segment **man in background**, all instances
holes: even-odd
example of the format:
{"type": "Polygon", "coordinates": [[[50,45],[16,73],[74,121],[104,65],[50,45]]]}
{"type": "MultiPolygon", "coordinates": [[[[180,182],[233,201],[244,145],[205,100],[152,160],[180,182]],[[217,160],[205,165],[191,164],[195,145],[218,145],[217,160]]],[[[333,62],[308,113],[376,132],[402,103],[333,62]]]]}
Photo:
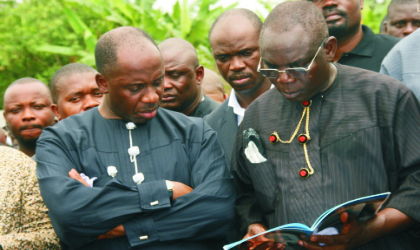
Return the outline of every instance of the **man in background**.
{"type": "Polygon", "coordinates": [[[335,54],[334,61],[344,65],[352,66],[379,72],[382,60],[390,50],[399,40],[398,38],[379,34],[374,34],[370,28],[361,24],[361,11],[363,7],[363,0],[325,0],[321,1],[310,1],[314,4],[322,11],[328,26],[329,34],[337,38],[337,50],[335,54]]]}
{"type": "Polygon", "coordinates": [[[80,63],[73,63],[64,66],[55,72],[50,81],[50,86],[53,104],[52,103],[51,108],[58,120],[64,119],[69,116],[83,112],[97,106],[101,103],[103,96],[96,83],[95,78],[97,71],[90,66],[80,63]]]}
{"type": "Polygon", "coordinates": [[[30,78],[21,78],[9,85],[4,94],[4,115],[8,128],[18,142],[18,149],[30,157],[32,157],[35,153],[36,143],[43,129],[48,126],[53,126],[55,123],[54,115],[50,108],[52,102],[50,90],[47,85],[38,79],[30,78]]]}
{"type": "Polygon", "coordinates": [[[387,55],[382,63],[381,69],[380,73],[390,76],[400,81],[413,91],[417,98],[420,100],[420,49],[419,45],[420,37],[420,31],[417,30],[409,36],[405,38],[394,47],[387,55]]]}
{"type": "Polygon", "coordinates": [[[219,72],[224,79],[232,88],[229,98],[224,103],[204,119],[217,132],[219,140],[225,153],[226,164],[230,164],[233,145],[236,133],[239,125],[243,119],[246,108],[259,96],[271,87],[269,80],[257,72],[258,64],[260,59],[259,40],[259,36],[262,26],[262,22],[258,16],[250,10],[238,8],[227,11],[223,13],[216,19],[211,28],[209,34],[209,39],[213,55],[218,68],[219,72]]]}
{"type": "Polygon", "coordinates": [[[170,38],[160,43],[158,46],[162,54],[165,66],[165,76],[164,91],[160,106],[164,108],[183,113],[188,116],[199,117],[203,118],[206,115],[212,112],[219,104],[203,94],[200,86],[203,80],[204,74],[204,67],[199,65],[198,56],[196,51],[192,44],[185,40],[178,38],[170,38]]]}
{"type": "Polygon", "coordinates": [[[418,0],[392,0],[388,6],[387,19],[384,25],[385,32],[389,35],[401,38],[408,36],[420,27],[420,14],[418,11],[418,0]]]}
{"type": "Polygon", "coordinates": [[[203,81],[201,85],[202,93],[219,103],[223,103],[228,97],[224,90],[224,86],[222,81],[219,75],[211,69],[205,68],[204,71],[204,76],[203,81]]]}

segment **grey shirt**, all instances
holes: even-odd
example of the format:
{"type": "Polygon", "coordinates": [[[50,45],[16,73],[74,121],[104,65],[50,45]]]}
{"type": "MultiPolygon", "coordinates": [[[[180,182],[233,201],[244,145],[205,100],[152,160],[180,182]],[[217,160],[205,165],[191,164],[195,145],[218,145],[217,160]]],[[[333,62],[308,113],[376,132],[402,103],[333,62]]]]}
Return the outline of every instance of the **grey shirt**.
{"type": "MultiPolygon", "coordinates": [[[[398,209],[418,222],[420,221],[420,143],[420,110],[418,101],[412,92],[404,85],[392,78],[374,72],[337,64],[338,74],[334,84],[324,93],[319,93],[311,99],[309,127],[310,140],[307,144],[309,159],[315,173],[307,179],[301,179],[298,174],[300,169],[307,167],[303,146],[297,140],[297,136],[290,144],[280,143],[272,144],[269,140],[270,134],[276,131],[282,140],[289,140],[302,116],[303,108],[299,102],[291,102],[284,98],[277,89],[273,89],[257,98],[248,108],[243,121],[238,131],[232,156],[232,171],[237,192],[237,209],[243,234],[249,224],[259,222],[270,228],[289,223],[297,222],[310,226],[324,211],[343,202],[365,196],[391,191],[392,194],[386,206],[398,209]],[[260,136],[263,153],[268,161],[252,164],[244,153],[244,144],[243,131],[252,127],[260,136]]],[[[417,249],[414,238],[407,231],[373,241],[356,249],[417,249]]],[[[297,134],[305,133],[305,118],[297,134]]]]}
{"type": "Polygon", "coordinates": [[[137,157],[139,171],[144,174],[145,180],[140,185],[133,182],[135,168],[127,151],[130,146],[129,132],[123,120],[104,119],[95,108],[84,113],[72,116],[61,121],[54,126],[45,128],[37,143],[37,175],[42,196],[48,208],[52,224],[65,249],[219,249],[218,241],[226,235],[230,228],[234,213],[234,204],[235,196],[232,180],[214,131],[201,119],[187,117],[183,114],[163,109],[159,109],[155,118],[145,124],[139,124],[132,131],[132,143],[140,148],[140,153],[137,157]],[[192,187],[194,191],[170,202],[165,180],[177,181],[192,187]],[[88,187],[69,177],[68,172],[73,168],[91,178],[98,177],[92,187],[88,187]],[[112,239],[96,240],[98,236],[107,232],[120,224],[124,226],[127,236],[112,239]],[[114,179],[107,174],[108,166],[115,166],[118,171],[114,179]]]}
{"type": "Polygon", "coordinates": [[[383,61],[381,68],[380,73],[390,76],[402,82],[413,91],[418,99],[420,99],[420,48],[419,44],[420,38],[420,30],[417,30],[405,38],[394,47],[388,54],[383,61]]]}
{"type": "Polygon", "coordinates": [[[189,116],[196,117],[204,118],[205,116],[209,114],[220,105],[220,104],[209,97],[205,95],[203,95],[204,97],[204,99],[189,116]]]}

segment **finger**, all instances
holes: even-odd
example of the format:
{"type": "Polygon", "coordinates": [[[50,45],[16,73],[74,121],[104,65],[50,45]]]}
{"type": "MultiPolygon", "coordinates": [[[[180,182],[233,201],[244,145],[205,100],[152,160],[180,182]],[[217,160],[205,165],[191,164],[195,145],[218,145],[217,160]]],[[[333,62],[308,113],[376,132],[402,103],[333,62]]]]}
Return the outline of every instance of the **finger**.
{"type": "Polygon", "coordinates": [[[305,241],[300,240],[299,239],[298,244],[306,249],[311,250],[320,250],[324,249],[318,244],[320,243],[309,243],[305,241]]]}
{"type": "Polygon", "coordinates": [[[340,219],[343,224],[344,224],[348,223],[349,215],[347,212],[344,212],[340,214],[340,219]]]}
{"type": "Polygon", "coordinates": [[[75,169],[72,169],[68,174],[71,178],[76,180],[80,182],[84,185],[89,187],[89,185],[87,183],[80,175],[75,169]]]}
{"type": "Polygon", "coordinates": [[[254,241],[254,245],[258,246],[252,250],[265,250],[270,247],[270,249],[275,245],[274,242],[270,241],[266,242],[264,242],[260,244],[257,245],[257,243],[256,245],[254,241]]]}
{"type": "Polygon", "coordinates": [[[252,247],[253,247],[253,243],[250,241],[245,241],[247,242],[243,242],[241,245],[240,243],[239,250],[247,250],[252,247]]]}
{"type": "Polygon", "coordinates": [[[337,239],[337,236],[328,236],[318,235],[314,235],[310,237],[310,241],[316,243],[323,243],[329,245],[335,244],[337,239]]]}

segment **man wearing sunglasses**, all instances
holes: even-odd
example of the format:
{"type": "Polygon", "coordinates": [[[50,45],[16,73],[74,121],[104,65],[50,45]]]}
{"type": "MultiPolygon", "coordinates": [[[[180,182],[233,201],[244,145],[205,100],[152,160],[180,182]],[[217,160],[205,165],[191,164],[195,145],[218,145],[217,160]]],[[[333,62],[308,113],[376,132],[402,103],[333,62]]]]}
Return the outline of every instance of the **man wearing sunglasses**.
{"type": "MultiPolygon", "coordinates": [[[[336,38],[330,36],[322,14],[314,5],[303,1],[281,3],[267,17],[260,36],[261,60],[258,70],[277,87],[260,96],[249,106],[238,132],[233,150],[231,171],[234,178],[237,194],[236,209],[240,219],[240,230],[246,238],[281,225],[291,223],[301,223],[311,226],[325,210],[352,199],[384,192],[392,193],[387,203],[379,213],[369,220],[363,222],[345,212],[339,214],[343,226],[336,229],[337,235],[317,235],[307,239],[300,239],[295,246],[271,242],[259,243],[255,241],[246,243],[241,249],[296,249],[297,244],[306,249],[417,249],[416,241],[409,233],[418,233],[420,204],[419,197],[420,156],[417,145],[420,138],[420,110],[418,101],[412,92],[400,82],[372,71],[341,65],[333,62],[337,44],[336,38]]],[[[265,240],[261,236],[256,241],[265,240]]]]}

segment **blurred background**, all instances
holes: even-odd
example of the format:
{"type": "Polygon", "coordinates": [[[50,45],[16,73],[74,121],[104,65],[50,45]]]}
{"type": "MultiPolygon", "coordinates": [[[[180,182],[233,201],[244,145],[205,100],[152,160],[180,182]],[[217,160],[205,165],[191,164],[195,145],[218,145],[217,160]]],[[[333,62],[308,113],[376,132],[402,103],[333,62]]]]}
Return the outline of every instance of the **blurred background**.
{"type": "MultiPolygon", "coordinates": [[[[54,72],[61,67],[69,63],[80,62],[95,67],[94,54],[95,43],[100,36],[110,30],[120,26],[133,26],[141,28],[150,34],[157,43],[171,37],[177,37],[185,39],[192,43],[197,50],[201,64],[218,72],[211,53],[208,38],[208,32],[215,18],[227,9],[238,7],[247,8],[255,12],[264,20],[272,8],[283,0],[249,0],[243,1],[223,0],[76,0],[0,0],[0,110],[3,110],[3,95],[6,87],[16,79],[24,77],[33,77],[48,83],[54,72]]],[[[375,33],[379,33],[380,23],[386,13],[386,9],[390,0],[364,0],[363,23],[373,29],[375,33]]],[[[227,92],[229,86],[225,84],[227,92]]]]}

